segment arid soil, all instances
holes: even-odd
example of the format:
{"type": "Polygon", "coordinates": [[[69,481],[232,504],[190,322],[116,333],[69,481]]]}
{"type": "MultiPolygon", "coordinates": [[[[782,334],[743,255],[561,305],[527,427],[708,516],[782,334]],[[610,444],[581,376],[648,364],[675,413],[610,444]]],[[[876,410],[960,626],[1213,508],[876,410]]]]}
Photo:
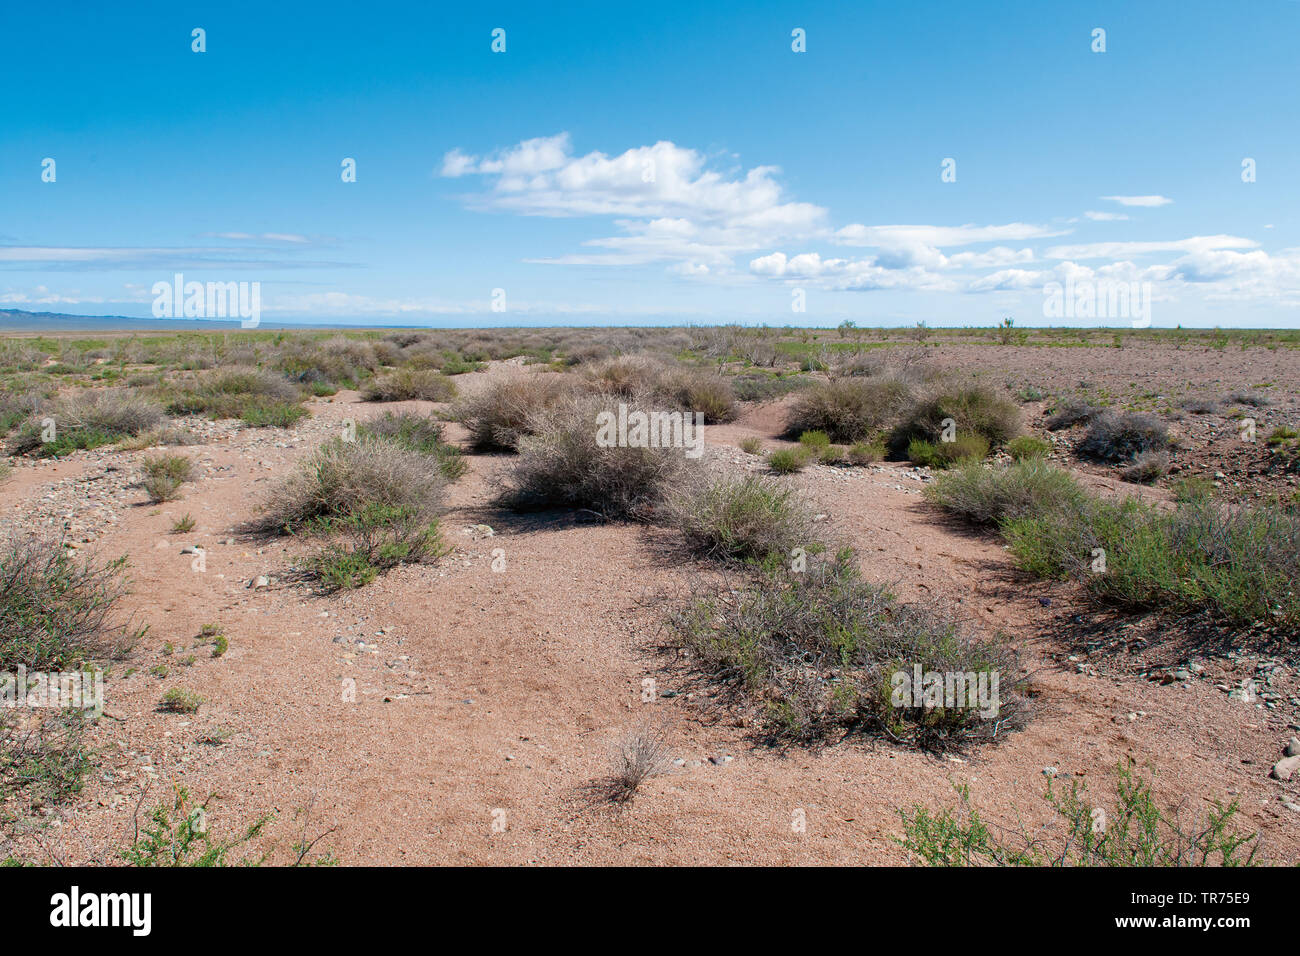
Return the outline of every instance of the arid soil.
{"type": "MultiPolygon", "coordinates": [[[[259,845],[285,864],[304,833],[345,864],[904,864],[899,808],[953,806],[955,784],[969,784],[972,803],[990,822],[1031,832],[1051,818],[1042,797],[1052,767],[1061,783],[1081,777],[1104,803],[1111,798],[1112,769],[1127,757],[1152,770],[1160,797],[1198,815],[1218,800],[1240,799],[1242,828],[1258,831],[1269,862],[1300,864],[1300,781],[1272,781],[1267,772],[1299,725],[1297,661],[1275,650],[1235,649],[1233,658],[1162,640],[1162,625],[1144,625],[1137,647],[1120,638],[1140,621],[1099,617],[1068,585],[1049,585],[1019,576],[996,538],[959,530],[921,501],[927,471],[895,462],[854,469],[814,465],[793,479],[857,552],[868,578],[891,583],[904,601],[952,601],[985,632],[1003,631],[1020,646],[1033,678],[1029,722],[997,743],[957,755],[931,755],[872,740],[850,739],[819,749],[775,749],[757,739],[743,714],[719,703],[661,650],[663,606],[698,570],[665,558],[654,531],[633,524],[592,524],[569,514],[515,515],[493,504],[509,456],[467,455],[470,471],[452,486],[442,528],[454,551],[434,564],[398,567],[363,589],[323,597],[294,578],[301,552],[291,540],[255,539],[239,531],[279,476],[320,441],[386,408],[346,392],[311,403],[312,417],[289,431],[203,423],[206,444],[186,448],[200,475],[179,500],[155,507],[133,482],[142,452],[79,452],[65,459],[21,464],[3,486],[6,526],[70,525],[72,542],[106,557],[129,554],[133,589],[128,608],[149,633],[106,682],[106,711],[91,736],[103,763],[76,802],[25,843],[26,857],[67,862],[114,861],[142,815],[179,783],[209,804],[209,828],[233,834],[266,812],[277,814],[259,845]],[[622,733],[652,714],[670,722],[677,767],[647,781],[627,806],[610,805],[593,788],[609,771],[610,751],[622,733]],[[193,716],[160,712],[161,695],[179,685],[207,699],[193,716]],[[1273,674],[1274,707],[1227,693],[1257,672],[1273,674]],[[197,635],[206,623],[221,625],[230,649],[217,659],[197,635]],[[1165,670],[1191,659],[1205,675],[1165,681],[1165,670]],[[187,534],[169,533],[174,520],[188,511],[198,524],[187,534]],[[655,680],[654,701],[644,701],[645,679],[655,680]]],[[[1081,381],[1181,395],[1274,383],[1269,419],[1294,422],[1300,374],[1294,353],[958,347],[939,349],[935,361],[1016,386],[1081,381]]],[[[735,443],[750,435],[774,447],[785,424],[779,403],[749,407],[737,422],[707,429],[708,455],[759,468],[735,443]]],[[[1187,468],[1223,470],[1210,437],[1191,427],[1187,468]]],[[[499,375],[540,374],[511,361],[456,378],[463,391],[499,375]]],[[[1115,476],[1094,468],[1090,481],[1117,489],[1115,476]]]]}

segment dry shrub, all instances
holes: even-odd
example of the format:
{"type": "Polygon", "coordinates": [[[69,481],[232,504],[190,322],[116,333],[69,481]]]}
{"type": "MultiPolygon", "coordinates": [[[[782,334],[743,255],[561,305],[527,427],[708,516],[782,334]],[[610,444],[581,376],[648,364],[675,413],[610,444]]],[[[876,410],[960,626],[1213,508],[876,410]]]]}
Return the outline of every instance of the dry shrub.
{"type": "Polygon", "coordinates": [[[598,415],[603,412],[615,413],[620,402],[627,404],[629,413],[645,410],[634,401],[620,396],[593,394],[568,396],[534,416],[529,425],[531,434],[518,439],[519,456],[506,478],[505,502],[519,510],[558,507],[585,509],[607,519],[645,519],[653,515],[671,487],[682,479],[694,462],[686,458],[684,448],[601,447],[597,442],[598,415]]]}
{"type": "Polygon", "coordinates": [[[1084,402],[1071,400],[1060,404],[1046,422],[1047,429],[1053,431],[1060,430],[1089,422],[1104,410],[1100,407],[1084,402]]]}
{"type": "Polygon", "coordinates": [[[1162,451],[1149,451],[1139,455],[1132,464],[1123,470],[1122,475],[1124,480],[1137,483],[1149,484],[1168,474],[1170,463],[1169,453],[1162,451]]]}
{"type": "Polygon", "coordinates": [[[914,439],[932,443],[940,443],[945,429],[944,422],[950,419],[956,424],[956,436],[978,435],[987,441],[990,448],[997,448],[1016,435],[1020,427],[1020,408],[1012,401],[983,387],[969,387],[939,394],[916,403],[889,436],[890,452],[903,456],[914,439]]]}
{"type": "Polygon", "coordinates": [[[680,533],[690,549],[707,557],[725,560],[759,560],[771,557],[788,560],[796,548],[812,553],[824,549],[811,510],[791,485],[759,474],[717,471],[710,473],[697,473],[667,492],[663,510],[664,521],[680,533]]]}
{"type": "Polygon", "coordinates": [[[456,395],[456,388],[451,380],[434,369],[424,368],[401,368],[371,380],[365,387],[362,396],[365,401],[391,401],[424,400],[438,402],[450,401],[456,395]]]}
{"type": "Polygon", "coordinates": [[[1163,423],[1153,415],[1137,412],[1114,413],[1106,412],[1094,418],[1084,439],[1078,446],[1078,452],[1082,455],[1108,461],[1131,461],[1143,452],[1163,450],[1169,446],[1168,432],[1163,423]]]}
{"type": "Polygon", "coordinates": [[[138,434],[158,426],[164,419],[162,409],[144,397],[127,390],[105,389],[88,391],[60,398],[43,406],[27,420],[9,443],[9,454],[25,454],[34,452],[42,455],[59,454],[78,448],[92,448],[138,434]],[[55,436],[52,442],[43,441],[43,422],[47,418],[54,420],[55,436]]]}
{"type": "Polygon", "coordinates": [[[825,432],[833,442],[851,443],[867,439],[894,421],[909,405],[912,399],[910,387],[897,378],[850,378],[813,386],[802,391],[791,406],[786,433],[793,436],[812,430],[825,432]]]}
{"type": "Polygon", "coordinates": [[[672,759],[668,729],[664,724],[651,721],[646,721],[624,733],[617,745],[611,759],[611,775],[604,788],[608,799],[618,803],[626,803],[632,799],[643,782],[650,777],[668,772],[672,759]]]}
{"type": "Polygon", "coordinates": [[[332,440],[322,445],[268,496],[253,529],[264,532],[284,533],[302,529],[314,519],[345,517],[366,506],[407,509],[416,517],[432,521],[445,491],[446,479],[438,467],[431,467],[427,456],[382,437],[359,434],[355,441],[332,440]]]}
{"type": "Polygon", "coordinates": [[[989,739],[1016,722],[1021,705],[1014,689],[1020,675],[1014,650],[999,640],[980,640],[947,611],[932,602],[924,606],[899,603],[884,587],[862,581],[850,553],[847,549],[832,557],[810,558],[803,570],[770,564],[748,582],[728,587],[699,583],[694,598],[668,615],[667,627],[675,642],[691,650],[700,670],[759,708],[773,736],[811,743],[854,731],[883,734],[889,738],[935,748],[970,740],[989,739]],[[918,664],[924,673],[975,675],[998,676],[998,711],[993,715],[963,706],[911,706],[893,699],[895,674],[910,676],[918,664]]]}
{"type": "Polygon", "coordinates": [[[101,564],[90,557],[75,559],[65,549],[61,541],[52,537],[21,538],[12,536],[0,544],[0,672],[15,670],[20,665],[39,671],[70,669],[84,662],[105,660],[125,649],[137,635],[129,633],[124,625],[111,622],[115,604],[126,592],[125,558],[101,564]]]}
{"type": "Polygon", "coordinates": [[[573,395],[577,385],[570,377],[551,374],[532,373],[504,379],[483,386],[457,403],[452,415],[469,429],[472,446],[480,450],[514,450],[521,436],[530,434],[534,417],[573,395]]]}

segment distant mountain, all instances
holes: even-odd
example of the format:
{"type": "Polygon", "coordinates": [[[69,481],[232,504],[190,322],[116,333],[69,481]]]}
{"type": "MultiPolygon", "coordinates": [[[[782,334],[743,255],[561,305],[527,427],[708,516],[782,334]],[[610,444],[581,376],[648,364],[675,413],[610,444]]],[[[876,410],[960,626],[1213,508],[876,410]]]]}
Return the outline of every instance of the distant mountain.
{"type": "MultiPolygon", "coordinates": [[[[156,331],[224,331],[241,328],[239,320],[173,319],[143,318],[119,316],[91,316],[46,312],[33,312],[0,308],[0,333],[5,332],[156,331]]],[[[339,324],[335,325],[273,322],[262,320],[257,327],[261,329],[312,328],[356,328],[356,325],[339,324]]],[[[381,326],[389,329],[404,326],[381,326]]]]}

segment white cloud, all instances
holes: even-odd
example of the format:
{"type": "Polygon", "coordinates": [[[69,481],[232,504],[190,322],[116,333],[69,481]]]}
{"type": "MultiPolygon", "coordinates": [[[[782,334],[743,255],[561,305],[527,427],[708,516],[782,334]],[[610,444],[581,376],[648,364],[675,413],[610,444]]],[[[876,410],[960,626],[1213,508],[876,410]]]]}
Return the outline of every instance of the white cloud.
{"type": "Polygon", "coordinates": [[[965,245],[996,241],[1015,241],[1063,235],[1070,231],[1045,226],[1014,222],[1002,225],[979,226],[970,224],[960,226],[898,225],[867,226],[860,224],[853,224],[842,228],[835,233],[835,240],[841,245],[887,247],[912,245],[935,247],[965,245]]]}
{"type": "Polygon", "coordinates": [[[304,244],[308,243],[312,240],[300,234],[282,233],[264,233],[256,234],[241,232],[220,232],[218,233],[204,233],[203,237],[243,241],[265,241],[284,242],[304,244]]]}
{"type": "Polygon", "coordinates": [[[667,141],[630,149],[614,157],[597,151],[574,157],[568,133],[555,136],[528,140],[481,159],[456,150],[447,153],[442,164],[443,175],[460,177],[471,173],[495,178],[487,192],[471,198],[473,202],[526,215],[554,217],[597,216],[616,217],[622,235],[588,241],[585,245],[606,248],[612,252],[533,260],[568,264],[636,264],[673,259],[719,265],[739,251],[752,251],[781,239],[812,235],[823,230],[826,210],[816,205],[786,200],[774,166],[757,166],[740,176],[709,169],[705,155],[667,141]]]}
{"type": "Polygon", "coordinates": [[[1065,246],[1057,246],[1047,249],[1045,255],[1050,258],[1069,259],[1123,258],[1165,252],[1193,252],[1214,249],[1232,249],[1253,248],[1259,245],[1255,240],[1226,235],[1196,236],[1178,240],[1152,241],[1128,241],[1106,242],[1065,246]]]}
{"type": "MultiPolygon", "coordinates": [[[[580,250],[526,260],[553,264],[633,266],[666,263],[668,273],[686,278],[723,279],[737,275],[737,262],[747,262],[749,277],[828,290],[917,290],[974,293],[1027,292],[1055,279],[1150,281],[1157,297],[1198,289],[1210,297],[1265,296],[1288,300],[1300,296],[1300,254],[1266,254],[1255,240],[1231,235],[1199,235],[1177,239],[1061,244],[1042,250],[1038,241],[1071,234],[1075,220],[1056,219],[1047,224],[1017,221],[989,224],[853,224],[832,228],[826,208],[792,199],[781,185],[777,167],[722,168],[715,159],[665,140],[612,154],[595,151],[575,156],[569,134],[530,139],[479,157],[454,148],[443,157],[440,173],[447,178],[484,177],[484,188],[465,197],[469,205],[541,217],[601,217],[611,233],[583,240],[580,250]],[[867,251],[856,257],[826,256],[827,247],[857,247],[867,251]],[[1037,270],[1031,266],[1045,259],[1055,261],[1037,270]]],[[[1163,195],[1113,195],[1100,198],[1123,207],[1154,208],[1173,202],[1163,195]]],[[[1123,211],[1087,210],[1079,221],[1120,224],[1130,219],[1123,211]]]]}
{"type": "Polygon", "coordinates": [[[1171,204],[1173,200],[1160,195],[1113,195],[1098,197],[1103,200],[1116,202],[1123,206],[1136,207],[1157,207],[1171,204]]]}

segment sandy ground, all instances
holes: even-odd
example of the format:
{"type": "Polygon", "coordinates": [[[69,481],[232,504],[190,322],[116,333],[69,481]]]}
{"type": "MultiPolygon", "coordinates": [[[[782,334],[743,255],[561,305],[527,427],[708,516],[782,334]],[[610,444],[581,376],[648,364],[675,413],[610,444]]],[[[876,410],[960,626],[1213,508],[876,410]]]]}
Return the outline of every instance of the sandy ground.
{"type": "MultiPolygon", "coordinates": [[[[237,531],[285,468],[350,419],[362,419],[394,406],[365,405],[346,393],[311,405],[314,417],[288,433],[232,429],[188,450],[202,474],[179,501],[152,507],[138,488],[91,547],[104,556],[130,554],[134,590],[128,606],[150,633],[107,682],[105,717],[92,733],[103,762],[83,794],[27,847],[32,855],[71,863],[112,859],[130,837],[140,792],[151,807],[176,781],[201,796],[211,793],[210,826],[229,833],[272,810],[273,862],[286,862],[304,824],[295,811],[312,806],[307,832],[346,864],[902,864],[908,856],[893,843],[899,807],[953,805],[953,784],[969,783],[973,804],[994,821],[1036,826],[1048,818],[1041,798],[1049,766],[1110,794],[1110,770],[1126,756],[1154,768],[1160,793],[1200,812],[1215,798],[1240,798],[1243,826],[1258,830],[1271,861],[1300,863],[1300,780],[1285,784],[1267,778],[1295,715],[1229,699],[1209,681],[1162,685],[1117,668],[1104,673],[1065,659],[1062,629],[1075,609],[1069,589],[1019,579],[998,541],[954,529],[921,503],[922,478],[907,465],[847,470],[816,466],[795,478],[860,554],[867,576],[892,583],[905,600],[948,599],[987,631],[1002,630],[1019,643],[1034,674],[1030,721],[998,744],[957,756],[931,756],[872,741],[850,741],[819,750],[774,750],[754,740],[743,720],[685,681],[658,650],[660,602],[693,571],[664,561],[649,532],[636,526],[583,524],[563,515],[520,518],[493,507],[502,456],[469,456],[470,472],[451,488],[444,529],[455,553],[432,565],[399,568],[359,591],[324,597],[285,579],[301,553],[293,543],[245,538],[237,531]],[[610,750],[622,732],[652,713],[672,723],[674,753],[688,764],[647,782],[632,804],[619,808],[594,800],[590,786],[608,771],[610,750]],[[159,698],[173,685],[193,689],[208,700],[194,716],[158,712],[159,698]],[[231,645],[221,659],[195,643],[201,625],[219,623],[231,645]],[[646,677],[679,696],[642,700],[646,677]],[[183,511],[198,519],[193,533],[168,533],[183,511]],[[188,543],[206,548],[206,569],[194,571],[188,543]],[[220,730],[230,734],[221,746],[199,742],[220,730]],[[259,574],[274,579],[270,587],[248,587],[259,574]],[[148,673],[159,662],[171,669],[165,679],[148,673]]],[[[19,468],[4,486],[6,524],[34,516],[55,483],[71,478],[88,486],[111,465],[129,470],[140,454],[91,455],[19,468]]],[[[783,423],[779,408],[759,405],[736,423],[708,429],[711,452],[757,467],[734,443],[750,434],[774,443],[783,423]]],[[[1038,350],[1066,364],[1045,373],[1078,375],[1081,350],[1038,350]]],[[[457,379],[472,389],[492,374],[528,374],[509,363],[457,379]]]]}

